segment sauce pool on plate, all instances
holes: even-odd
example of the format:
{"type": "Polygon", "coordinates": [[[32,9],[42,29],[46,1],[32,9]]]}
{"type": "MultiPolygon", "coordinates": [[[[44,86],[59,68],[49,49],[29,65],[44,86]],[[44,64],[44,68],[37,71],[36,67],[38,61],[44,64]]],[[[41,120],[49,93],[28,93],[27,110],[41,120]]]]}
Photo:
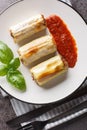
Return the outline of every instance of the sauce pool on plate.
{"type": "Polygon", "coordinates": [[[48,28],[54,39],[56,43],[58,52],[63,56],[68,63],[68,66],[72,68],[75,66],[77,59],[77,49],[75,40],[68,29],[66,25],[60,17],[56,15],[52,15],[47,18],[46,19],[46,23],[48,28]]]}

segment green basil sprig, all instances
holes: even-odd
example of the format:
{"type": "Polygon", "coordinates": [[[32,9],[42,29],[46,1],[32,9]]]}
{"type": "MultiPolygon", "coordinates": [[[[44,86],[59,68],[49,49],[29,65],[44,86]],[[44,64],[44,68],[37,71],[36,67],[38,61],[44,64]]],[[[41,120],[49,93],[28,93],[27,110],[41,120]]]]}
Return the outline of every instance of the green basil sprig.
{"type": "Polygon", "coordinates": [[[1,41],[0,42],[0,61],[5,64],[7,64],[12,60],[14,56],[13,57],[13,52],[11,50],[6,44],[1,41]]]}
{"type": "Polygon", "coordinates": [[[6,77],[7,79],[7,81],[20,90],[25,91],[26,89],[26,87],[24,86],[26,86],[24,78],[21,73],[20,71],[16,70],[9,70],[6,77]]]}
{"type": "Polygon", "coordinates": [[[5,76],[7,74],[8,70],[8,66],[6,64],[0,63],[0,76],[5,76]]]}
{"type": "Polygon", "coordinates": [[[15,70],[20,66],[20,62],[19,58],[13,58],[8,65],[8,67],[14,70],[15,70]]]}
{"type": "Polygon", "coordinates": [[[19,58],[14,58],[13,52],[12,51],[6,44],[1,41],[0,42],[0,76],[5,76],[6,74],[6,78],[9,83],[18,89],[22,91],[25,91],[26,89],[26,85],[25,80],[22,74],[19,70],[17,70],[20,65],[20,61],[19,58]]]}

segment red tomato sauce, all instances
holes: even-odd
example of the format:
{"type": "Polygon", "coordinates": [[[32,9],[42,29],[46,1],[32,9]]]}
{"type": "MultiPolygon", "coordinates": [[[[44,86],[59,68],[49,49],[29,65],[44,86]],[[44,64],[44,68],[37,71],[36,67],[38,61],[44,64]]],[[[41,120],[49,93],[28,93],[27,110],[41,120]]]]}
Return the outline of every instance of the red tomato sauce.
{"type": "Polygon", "coordinates": [[[54,39],[56,43],[58,52],[63,56],[68,63],[69,67],[71,67],[71,68],[75,66],[77,59],[77,49],[75,40],[68,29],[66,25],[60,17],[55,15],[52,15],[47,18],[46,19],[46,23],[48,28],[54,39]]]}

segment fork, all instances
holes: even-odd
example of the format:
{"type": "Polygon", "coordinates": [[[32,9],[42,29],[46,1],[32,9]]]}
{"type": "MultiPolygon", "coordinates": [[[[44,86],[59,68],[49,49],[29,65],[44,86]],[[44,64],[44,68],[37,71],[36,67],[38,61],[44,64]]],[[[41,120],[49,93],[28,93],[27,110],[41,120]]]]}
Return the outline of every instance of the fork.
{"type": "Polygon", "coordinates": [[[60,115],[57,115],[57,116],[50,119],[44,120],[46,121],[42,121],[36,120],[31,122],[23,126],[22,126],[16,130],[42,130],[47,124],[52,123],[56,121],[58,122],[58,126],[62,126],[61,125],[66,123],[72,120],[79,119],[79,118],[87,115],[87,101],[86,101],[82,103],[77,107],[60,115]]]}

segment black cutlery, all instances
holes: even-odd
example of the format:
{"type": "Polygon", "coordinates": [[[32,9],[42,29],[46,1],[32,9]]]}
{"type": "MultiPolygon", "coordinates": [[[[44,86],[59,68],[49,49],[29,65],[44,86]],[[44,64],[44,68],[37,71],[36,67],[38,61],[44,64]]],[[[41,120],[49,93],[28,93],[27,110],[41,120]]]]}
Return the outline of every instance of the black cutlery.
{"type": "MultiPolygon", "coordinates": [[[[26,130],[42,130],[47,124],[52,123],[56,121],[57,121],[57,126],[58,124],[57,128],[61,126],[61,125],[73,120],[79,119],[80,117],[85,116],[87,115],[87,101],[83,103],[82,103],[73,109],[64,113],[62,113],[62,114],[47,120],[43,121],[41,121],[37,120],[27,124],[18,128],[17,130],[23,130],[21,129],[26,130]]],[[[52,130],[54,129],[53,127],[52,130]]]]}
{"type": "Polygon", "coordinates": [[[40,108],[38,108],[32,111],[28,112],[13,119],[6,122],[10,127],[15,127],[20,125],[20,123],[26,122],[31,120],[32,119],[41,115],[53,109],[54,108],[55,108],[60,105],[67,102],[71,101],[71,100],[81,96],[87,94],[87,76],[84,81],[80,87],[72,94],[66,98],[58,102],[57,102],[43,106],[40,108]]]}

